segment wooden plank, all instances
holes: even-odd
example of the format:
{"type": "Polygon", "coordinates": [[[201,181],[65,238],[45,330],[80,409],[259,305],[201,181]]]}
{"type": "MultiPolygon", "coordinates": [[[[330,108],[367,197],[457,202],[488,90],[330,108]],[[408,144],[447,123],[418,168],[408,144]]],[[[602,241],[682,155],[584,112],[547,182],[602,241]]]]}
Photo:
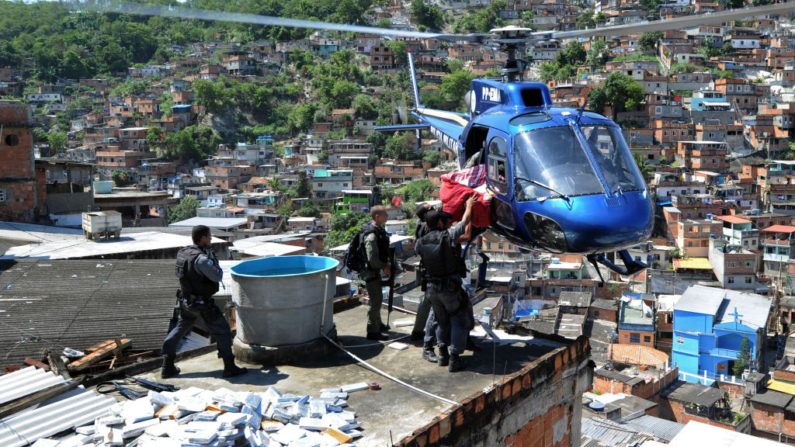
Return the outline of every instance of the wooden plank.
{"type": "Polygon", "coordinates": [[[0,418],[4,418],[25,409],[38,404],[67,392],[77,387],[78,383],[74,381],[70,380],[69,381],[52,386],[6,404],[0,407],[0,418]]]}
{"type": "Polygon", "coordinates": [[[61,375],[64,379],[69,380],[71,379],[71,375],[70,375],[66,366],[63,360],[58,353],[53,354],[45,350],[45,357],[47,358],[51,368],[54,373],[61,375]]]}
{"type": "MultiPolygon", "coordinates": [[[[85,356],[71,363],[68,368],[73,371],[78,371],[85,368],[114,353],[114,351],[118,349],[116,340],[108,340],[92,347],[91,349],[97,348],[93,353],[85,356]]],[[[118,341],[121,343],[121,349],[124,349],[132,345],[132,341],[129,339],[123,339],[118,341]]]]}
{"type": "Polygon", "coordinates": [[[48,372],[50,371],[50,367],[46,364],[28,357],[24,359],[24,364],[30,366],[35,366],[36,368],[43,369],[48,372]]]}

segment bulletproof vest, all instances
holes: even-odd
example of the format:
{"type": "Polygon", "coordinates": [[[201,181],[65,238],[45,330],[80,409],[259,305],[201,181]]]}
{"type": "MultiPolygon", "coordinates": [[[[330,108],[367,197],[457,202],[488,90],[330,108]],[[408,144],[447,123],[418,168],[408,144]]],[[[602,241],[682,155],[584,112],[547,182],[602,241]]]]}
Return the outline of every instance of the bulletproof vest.
{"type": "Polygon", "coordinates": [[[207,299],[219,291],[219,284],[209,279],[200,272],[196,270],[195,261],[199,255],[206,254],[197,246],[189,246],[179,251],[176,261],[176,275],[179,279],[181,289],[184,297],[188,299],[188,295],[196,296],[207,299]]]}
{"type": "Polygon", "coordinates": [[[457,252],[450,239],[450,234],[446,231],[437,231],[432,231],[421,238],[421,253],[422,263],[425,268],[426,277],[432,279],[438,279],[451,276],[457,274],[461,274],[457,252]]]}
{"type": "Polygon", "coordinates": [[[379,253],[379,257],[380,261],[385,263],[389,261],[389,237],[386,231],[382,228],[371,224],[368,225],[363,232],[363,238],[366,239],[369,234],[376,234],[376,242],[379,253]]]}

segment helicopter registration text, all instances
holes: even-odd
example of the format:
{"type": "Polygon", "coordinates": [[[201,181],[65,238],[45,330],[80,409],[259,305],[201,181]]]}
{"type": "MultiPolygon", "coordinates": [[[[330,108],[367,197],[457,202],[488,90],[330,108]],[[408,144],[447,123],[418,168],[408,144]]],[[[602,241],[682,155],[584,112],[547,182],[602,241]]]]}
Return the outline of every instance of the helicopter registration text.
{"type": "Polygon", "coordinates": [[[501,101],[501,92],[498,88],[494,87],[482,87],[482,100],[491,102],[500,103],[501,101]]]}

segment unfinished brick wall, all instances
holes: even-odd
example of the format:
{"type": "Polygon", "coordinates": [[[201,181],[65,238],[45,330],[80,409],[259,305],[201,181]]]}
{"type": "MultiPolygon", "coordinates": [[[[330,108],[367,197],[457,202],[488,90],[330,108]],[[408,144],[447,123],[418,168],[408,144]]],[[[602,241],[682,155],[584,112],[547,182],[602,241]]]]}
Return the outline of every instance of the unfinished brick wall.
{"type": "Polygon", "coordinates": [[[587,318],[592,319],[599,319],[617,323],[617,310],[612,310],[593,307],[589,307],[588,314],[587,318]]]}
{"type": "Polygon", "coordinates": [[[30,130],[26,128],[4,125],[0,137],[0,159],[2,159],[2,163],[0,163],[0,178],[10,179],[27,178],[32,178],[34,173],[33,160],[33,143],[32,134],[30,130]]]}
{"type": "Polygon", "coordinates": [[[651,400],[655,396],[659,395],[667,386],[677,380],[679,375],[678,366],[662,376],[656,381],[653,380],[647,383],[644,381],[632,387],[625,383],[613,380],[609,378],[597,375],[594,376],[594,390],[604,394],[617,394],[621,393],[628,394],[644,399],[651,400]]]}
{"type": "Polygon", "coordinates": [[[587,337],[580,337],[568,346],[559,348],[539,358],[518,372],[504,379],[492,389],[479,392],[465,399],[457,406],[440,415],[429,424],[415,431],[412,435],[401,440],[397,445],[402,447],[451,445],[467,447],[493,446],[502,445],[510,447],[557,446],[580,446],[581,399],[584,390],[590,387],[593,379],[593,364],[588,358],[590,350],[587,337]]]}
{"type": "Polygon", "coordinates": [[[795,372],[788,371],[779,369],[775,369],[774,374],[776,380],[779,380],[791,382],[795,382],[795,372]]]}

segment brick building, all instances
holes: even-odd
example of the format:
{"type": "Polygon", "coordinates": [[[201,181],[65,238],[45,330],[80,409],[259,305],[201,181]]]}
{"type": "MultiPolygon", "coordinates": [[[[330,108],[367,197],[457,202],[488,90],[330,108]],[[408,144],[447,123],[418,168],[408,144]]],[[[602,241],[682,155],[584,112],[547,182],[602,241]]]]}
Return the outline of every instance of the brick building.
{"type": "Polygon", "coordinates": [[[7,221],[30,222],[37,218],[40,206],[44,204],[46,197],[46,174],[44,170],[36,171],[35,166],[31,120],[34,115],[30,106],[16,101],[9,101],[1,100],[0,105],[0,156],[2,160],[0,164],[0,220],[7,221]]]}

